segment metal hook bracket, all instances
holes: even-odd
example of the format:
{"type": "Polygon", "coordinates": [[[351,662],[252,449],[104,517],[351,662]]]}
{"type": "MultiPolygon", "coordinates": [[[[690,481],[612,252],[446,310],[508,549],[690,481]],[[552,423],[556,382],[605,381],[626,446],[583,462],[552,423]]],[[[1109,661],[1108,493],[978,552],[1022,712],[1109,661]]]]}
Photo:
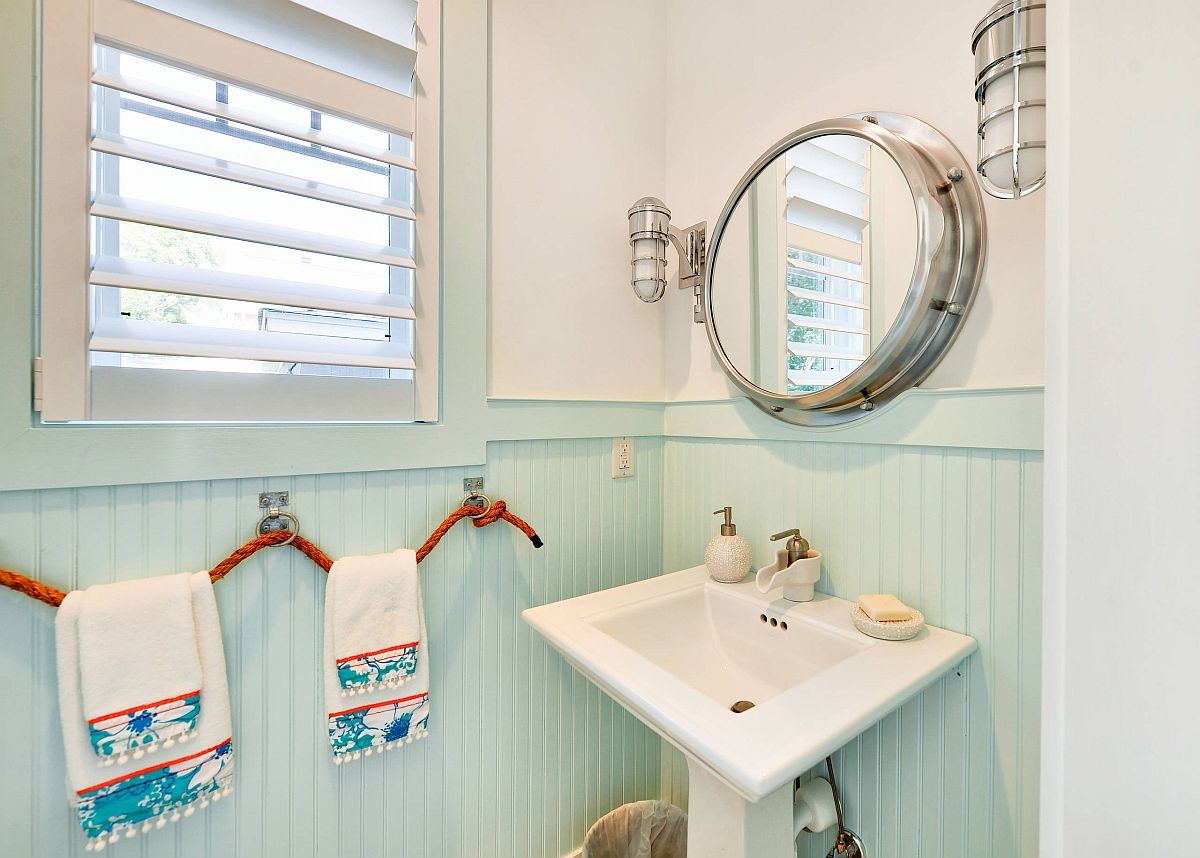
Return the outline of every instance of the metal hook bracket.
{"type": "Polygon", "coordinates": [[[256,527],[256,532],[261,535],[279,531],[291,531],[291,536],[279,545],[289,544],[299,532],[299,521],[295,515],[282,509],[289,504],[289,492],[264,492],[259,494],[259,508],[265,510],[256,527]]]}
{"type": "Polygon", "coordinates": [[[491,509],[492,500],[482,493],[484,486],[484,477],[472,477],[463,479],[463,489],[466,494],[461,504],[462,508],[473,508],[473,512],[469,513],[473,518],[483,515],[491,509]]]}

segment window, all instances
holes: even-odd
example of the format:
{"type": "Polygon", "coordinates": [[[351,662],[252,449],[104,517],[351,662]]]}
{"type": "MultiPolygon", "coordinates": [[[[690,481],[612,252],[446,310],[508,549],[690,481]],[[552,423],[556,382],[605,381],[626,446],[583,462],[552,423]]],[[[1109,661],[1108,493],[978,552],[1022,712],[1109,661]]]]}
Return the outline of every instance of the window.
{"type": "Polygon", "coordinates": [[[787,336],[786,373],[788,394],[795,395],[821,390],[847,376],[871,354],[871,266],[870,262],[871,146],[866,140],[843,135],[820,137],[789,150],[784,164],[786,197],[786,296],[787,336]]]}
{"type": "Polygon", "coordinates": [[[818,254],[789,245],[787,252],[788,390],[790,394],[819,390],[838,381],[858,367],[870,352],[869,309],[869,283],[865,278],[864,265],[818,254]]]}
{"type": "MultiPolygon", "coordinates": [[[[389,2],[384,37],[366,29],[371,20],[345,18],[326,0],[219,0],[90,0],[92,31],[84,32],[89,0],[46,0],[43,190],[41,408],[45,420],[435,420],[438,412],[437,122],[436,2],[389,2]]],[[[353,10],[360,17],[376,4],[363,2],[353,10]]]]}

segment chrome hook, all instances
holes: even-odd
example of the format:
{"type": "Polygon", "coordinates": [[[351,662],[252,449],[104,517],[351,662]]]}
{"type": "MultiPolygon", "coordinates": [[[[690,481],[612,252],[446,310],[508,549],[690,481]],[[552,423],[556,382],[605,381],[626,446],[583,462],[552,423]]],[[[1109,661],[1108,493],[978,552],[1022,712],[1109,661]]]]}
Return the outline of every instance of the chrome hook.
{"type": "Polygon", "coordinates": [[[280,506],[288,504],[288,494],[284,492],[268,492],[259,495],[260,507],[267,510],[256,526],[256,532],[261,535],[288,529],[291,534],[288,539],[278,544],[283,545],[290,544],[299,533],[300,525],[298,518],[292,513],[282,510],[280,506]]]}
{"type": "Polygon", "coordinates": [[[478,511],[468,513],[469,517],[476,518],[484,515],[492,509],[493,503],[489,497],[479,492],[473,492],[462,500],[461,508],[471,507],[478,511]],[[483,500],[483,505],[473,501],[483,500]]]}

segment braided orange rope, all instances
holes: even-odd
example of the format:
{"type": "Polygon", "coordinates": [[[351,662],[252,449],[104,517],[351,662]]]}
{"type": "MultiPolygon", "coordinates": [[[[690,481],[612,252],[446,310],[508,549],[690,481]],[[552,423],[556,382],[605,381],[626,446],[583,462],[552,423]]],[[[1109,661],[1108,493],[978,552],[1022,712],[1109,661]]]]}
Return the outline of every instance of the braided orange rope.
{"type": "MultiPolygon", "coordinates": [[[[419,564],[459,520],[469,517],[476,528],[481,528],[500,520],[505,520],[523,532],[537,549],[543,546],[543,542],[533,528],[521,518],[508,511],[504,501],[497,501],[480,514],[477,507],[463,506],[453,511],[433,532],[416,552],[416,559],[419,564]]],[[[254,538],[239,548],[210,571],[210,578],[214,583],[222,579],[240,563],[261,549],[286,542],[292,547],[300,551],[327,573],[334,563],[320,548],[298,533],[288,543],[291,531],[274,531],[254,538]]],[[[58,607],[66,596],[64,592],[14,572],[0,568],[0,586],[7,587],[53,607],[58,607]]]]}

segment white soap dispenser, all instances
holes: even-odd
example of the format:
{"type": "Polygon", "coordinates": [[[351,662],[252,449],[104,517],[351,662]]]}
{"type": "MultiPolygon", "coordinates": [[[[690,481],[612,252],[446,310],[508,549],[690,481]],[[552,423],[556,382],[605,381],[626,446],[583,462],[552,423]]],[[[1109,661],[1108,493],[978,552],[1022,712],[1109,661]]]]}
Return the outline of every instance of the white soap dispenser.
{"type": "Polygon", "coordinates": [[[736,526],[732,520],[732,507],[726,506],[720,510],[715,511],[714,515],[724,515],[724,522],[720,530],[720,534],[712,538],[705,551],[705,564],[713,580],[723,583],[736,583],[741,581],[751,569],[751,549],[749,543],[736,533],[736,526]]]}

